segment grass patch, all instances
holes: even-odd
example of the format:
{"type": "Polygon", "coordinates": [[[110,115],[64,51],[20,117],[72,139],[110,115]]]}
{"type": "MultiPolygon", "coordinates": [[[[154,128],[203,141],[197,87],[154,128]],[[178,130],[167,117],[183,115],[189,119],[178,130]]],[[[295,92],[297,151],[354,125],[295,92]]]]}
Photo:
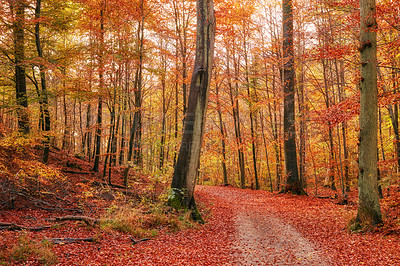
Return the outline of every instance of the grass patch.
{"type": "Polygon", "coordinates": [[[4,249],[0,250],[0,265],[8,265],[12,263],[19,263],[21,264],[26,262],[29,260],[35,260],[42,265],[52,265],[57,263],[58,259],[56,255],[52,252],[50,243],[46,241],[44,242],[38,242],[30,238],[26,232],[22,232],[19,236],[17,242],[12,246],[8,249],[4,249]]]}
{"type": "Polygon", "coordinates": [[[147,202],[135,206],[131,204],[113,205],[108,208],[106,213],[102,218],[101,228],[106,231],[109,230],[115,230],[120,232],[127,233],[137,238],[146,238],[158,236],[160,230],[165,229],[169,231],[177,231],[185,228],[194,226],[190,218],[190,213],[181,211],[179,212],[173,211],[170,207],[163,203],[151,203],[147,202]]]}

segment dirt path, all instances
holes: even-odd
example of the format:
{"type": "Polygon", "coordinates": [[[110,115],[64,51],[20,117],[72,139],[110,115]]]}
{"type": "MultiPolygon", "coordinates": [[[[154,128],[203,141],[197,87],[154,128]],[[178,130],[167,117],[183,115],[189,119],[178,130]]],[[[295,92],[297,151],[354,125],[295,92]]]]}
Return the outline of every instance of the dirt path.
{"type": "Polygon", "coordinates": [[[218,202],[223,202],[227,207],[232,209],[235,232],[233,239],[234,249],[236,250],[234,262],[241,265],[330,265],[329,261],[319,247],[302,235],[292,226],[274,214],[273,205],[265,204],[273,198],[266,199],[242,190],[220,189],[208,188],[204,191],[208,197],[214,198],[218,202]]]}

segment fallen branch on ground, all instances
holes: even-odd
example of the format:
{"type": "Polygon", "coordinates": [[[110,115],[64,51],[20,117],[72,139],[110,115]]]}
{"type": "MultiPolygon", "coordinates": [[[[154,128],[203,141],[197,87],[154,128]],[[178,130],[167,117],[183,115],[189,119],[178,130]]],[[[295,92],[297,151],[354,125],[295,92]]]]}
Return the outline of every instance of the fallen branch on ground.
{"type": "Polygon", "coordinates": [[[140,242],[142,242],[147,241],[152,239],[149,238],[144,238],[139,240],[135,240],[132,236],[129,236],[129,238],[132,242],[132,245],[134,245],[140,242]]]}
{"type": "Polygon", "coordinates": [[[91,172],[87,172],[77,171],[62,169],[62,172],[74,174],[79,174],[88,175],[92,174],[91,172]]]}
{"type": "Polygon", "coordinates": [[[66,220],[75,221],[82,221],[89,225],[92,225],[99,224],[101,220],[99,219],[94,218],[86,216],[79,216],[67,215],[69,216],[57,217],[50,219],[46,219],[49,221],[68,221],[66,220]]]}
{"type": "Polygon", "coordinates": [[[57,238],[47,239],[50,243],[57,244],[64,244],[80,242],[95,242],[95,238],[91,237],[87,238],[57,238]]]}
{"type": "Polygon", "coordinates": [[[38,231],[50,228],[52,227],[51,225],[47,226],[46,226],[28,227],[20,225],[18,225],[14,223],[10,223],[0,222],[0,230],[7,230],[14,231],[21,230],[38,231]]]}

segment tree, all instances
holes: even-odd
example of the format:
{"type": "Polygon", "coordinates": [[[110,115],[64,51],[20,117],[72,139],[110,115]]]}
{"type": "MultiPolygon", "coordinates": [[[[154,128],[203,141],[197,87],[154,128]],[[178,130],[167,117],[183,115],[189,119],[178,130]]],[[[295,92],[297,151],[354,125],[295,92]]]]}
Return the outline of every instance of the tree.
{"type": "Polygon", "coordinates": [[[379,201],[378,183],[377,162],[377,123],[378,111],[377,96],[378,92],[377,87],[377,43],[376,30],[377,26],[376,17],[376,5],[375,0],[360,0],[360,16],[361,20],[360,27],[360,37],[361,47],[360,45],[361,74],[360,89],[361,93],[360,98],[360,135],[359,158],[359,179],[358,183],[359,189],[359,202],[356,223],[363,225],[368,225],[374,227],[382,222],[379,201]]]}
{"type": "Polygon", "coordinates": [[[294,92],[295,84],[294,57],[293,36],[293,13],[292,0],[283,0],[283,52],[284,68],[283,67],[284,76],[284,148],[286,172],[286,183],[283,192],[290,192],[301,195],[302,191],[298,173],[296,147],[295,113],[295,90],[294,92]]]}
{"type": "Polygon", "coordinates": [[[102,0],[100,10],[100,25],[99,48],[99,95],[98,100],[97,117],[97,121],[95,139],[95,159],[94,164],[92,170],[98,173],[99,168],[101,144],[102,124],[103,110],[102,106],[103,102],[101,94],[104,89],[104,21],[105,1],[102,0]]]}
{"type": "MultiPolygon", "coordinates": [[[[194,197],[193,197],[195,185],[199,167],[203,133],[204,131],[205,118],[208,100],[213,61],[215,33],[215,21],[213,5],[213,0],[197,0],[197,24],[196,53],[194,66],[191,81],[186,115],[184,121],[184,130],[177,160],[175,167],[171,186],[172,190],[172,195],[170,203],[175,207],[183,207],[193,209],[195,215],[197,214],[194,197]]],[[[201,219],[199,215],[194,219],[201,219]]]]}
{"type": "MultiPolygon", "coordinates": [[[[41,105],[41,115],[43,122],[42,126],[44,131],[48,134],[51,128],[50,113],[48,107],[48,93],[46,85],[46,72],[43,63],[39,67],[40,76],[41,84],[41,92],[39,96],[40,100],[39,101],[41,105]]],[[[41,44],[40,33],[40,22],[41,4],[41,0],[36,0],[35,15],[36,22],[35,29],[35,39],[37,50],[38,56],[40,60],[43,60],[43,49],[41,44]]],[[[46,134],[44,142],[43,162],[46,163],[48,162],[49,153],[50,145],[50,137],[47,135],[46,134]]]]}
{"type": "Polygon", "coordinates": [[[26,83],[25,68],[25,36],[24,32],[25,22],[25,7],[26,3],[22,0],[18,0],[14,2],[10,2],[10,7],[15,14],[15,18],[13,24],[14,46],[15,79],[16,97],[16,101],[18,106],[17,110],[18,120],[18,131],[25,134],[29,133],[30,130],[29,125],[29,118],[27,110],[28,104],[26,83]]]}

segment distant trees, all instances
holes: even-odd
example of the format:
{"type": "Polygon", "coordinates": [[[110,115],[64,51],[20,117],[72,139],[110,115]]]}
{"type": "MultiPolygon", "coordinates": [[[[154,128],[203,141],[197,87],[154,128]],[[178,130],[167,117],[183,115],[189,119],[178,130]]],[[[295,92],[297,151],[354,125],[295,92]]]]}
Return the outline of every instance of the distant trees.
{"type": "MultiPolygon", "coordinates": [[[[195,1],[170,0],[84,0],[64,1],[44,0],[0,1],[0,124],[9,132],[31,133],[39,137],[45,151],[53,146],[87,159],[105,176],[112,167],[125,166],[124,184],[129,186],[131,168],[166,178],[178,171],[184,157],[178,158],[181,138],[188,131],[183,129],[194,117],[186,114],[192,99],[188,97],[190,79],[201,72],[193,68],[195,56],[195,1]]],[[[369,58],[361,69],[358,34],[360,21],[358,1],[331,1],[313,0],[306,3],[288,0],[221,0],[215,5],[216,27],[214,77],[210,82],[210,104],[205,115],[203,146],[196,176],[204,184],[228,183],[237,187],[297,192],[305,185],[305,192],[318,194],[321,185],[340,190],[343,195],[356,186],[360,174],[358,169],[359,87],[360,70],[369,70],[369,58]]],[[[400,153],[398,88],[400,83],[398,26],[400,5],[398,1],[379,1],[378,27],[374,30],[379,46],[376,57],[378,62],[377,78],[379,122],[377,156],[382,187],[397,184],[400,153]]],[[[360,73],[365,81],[370,74],[360,73]]],[[[371,48],[367,45],[361,52],[366,52],[371,48]]]]}

